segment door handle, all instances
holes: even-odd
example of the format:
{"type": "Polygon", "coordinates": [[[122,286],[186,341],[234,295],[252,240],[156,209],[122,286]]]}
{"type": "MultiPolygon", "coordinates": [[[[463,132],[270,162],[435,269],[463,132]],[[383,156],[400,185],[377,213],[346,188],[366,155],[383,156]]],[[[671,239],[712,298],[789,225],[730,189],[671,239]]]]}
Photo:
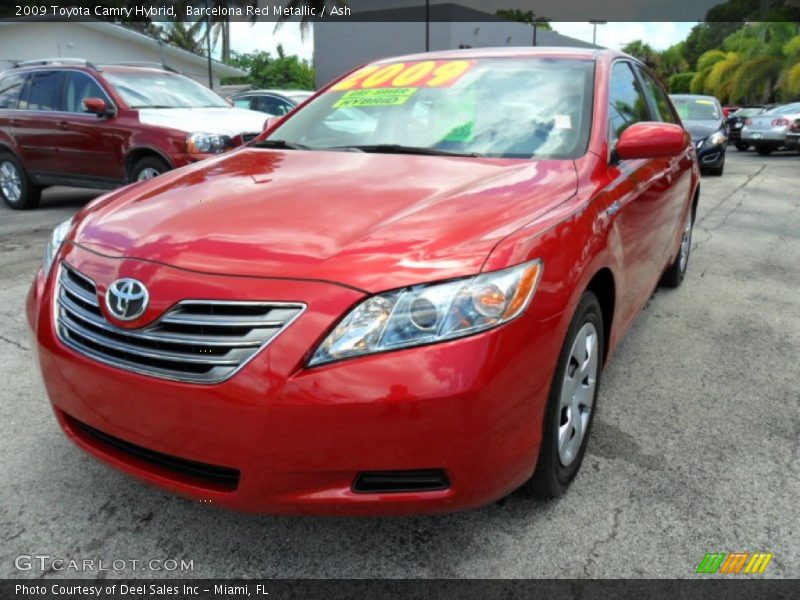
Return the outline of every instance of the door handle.
{"type": "Polygon", "coordinates": [[[64,130],[68,130],[70,127],[69,123],[66,121],[60,121],[59,124],[60,129],[64,130]]]}
{"type": "Polygon", "coordinates": [[[19,120],[15,119],[11,119],[9,122],[11,127],[18,127],[19,125],[19,120]]]}

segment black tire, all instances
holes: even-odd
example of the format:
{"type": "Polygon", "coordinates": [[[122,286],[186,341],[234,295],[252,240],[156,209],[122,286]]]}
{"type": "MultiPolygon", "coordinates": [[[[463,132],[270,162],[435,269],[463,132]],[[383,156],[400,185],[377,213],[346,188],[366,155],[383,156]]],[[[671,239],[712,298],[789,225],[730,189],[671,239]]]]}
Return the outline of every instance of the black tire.
{"type": "MultiPolygon", "coordinates": [[[[170,170],[169,165],[163,160],[154,156],[148,156],[137,161],[131,171],[129,180],[132,182],[138,182],[143,172],[147,170],[151,172],[155,170],[158,176],[170,170]]],[[[148,179],[153,177],[147,177],[148,179]]]]}
{"type": "Polygon", "coordinates": [[[664,273],[660,281],[661,286],[669,288],[676,288],[680,286],[685,276],[691,252],[691,245],[694,221],[694,213],[690,210],[689,217],[691,220],[689,224],[688,239],[686,246],[684,246],[686,231],[686,225],[685,223],[681,241],[681,245],[674,261],[664,273]],[[685,261],[681,260],[685,250],[685,261]]]}
{"type": "Polygon", "coordinates": [[[540,499],[547,500],[556,498],[565,492],[579,471],[590,435],[597,404],[597,394],[600,384],[605,343],[602,311],[597,297],[591,292],[584,292],[570,324],[564,343],[561,350],[551,386],[544,418],[542,440],[538,460],[533,476],[523,487],[529,493],[540,499]],[[567,370],[573,366],[571,359],[572,349],[576,337],[587,323],[593,324],[597,338],[597,364],[592,402],[580,447],[569,464],[564,466],[559,455],[558,440],[558,432],[564,418],[564,412],[561,406],[562,388],[567,370]]]}
{"type": "Polygon", "coordinates": [[[755,146],[756,151],[758,154],[763,156],[767,156],[773,153],[774,150],[775,149],[769,146],[755,146]]]}
{"type": "Polygon", "coordinates": [[[18,181],[19,191],[17,197],[8,197],[3,190],[3,186],[0,184],[0,196],[9,207],[15,210],[29,210],[37,207],[40,201],[42,188],[34,185],[24,167],[14,154],[7,152],[0,152],[0,178],[4,173],[8,173],[18,181]]]}
{"type": "Polygon", "coordinates": [[[740,151],[746,151],[749,149],[750,145],[742,142],[736,142],[735,145],[736,149],[740,151]]]}

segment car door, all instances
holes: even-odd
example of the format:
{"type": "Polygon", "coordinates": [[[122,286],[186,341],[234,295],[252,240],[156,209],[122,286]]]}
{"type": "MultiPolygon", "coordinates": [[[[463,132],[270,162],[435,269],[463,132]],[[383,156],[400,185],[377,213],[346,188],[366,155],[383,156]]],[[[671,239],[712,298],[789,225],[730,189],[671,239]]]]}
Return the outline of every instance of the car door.
{"type": "Polygon", "coordinates": [[[59,150],[62,138],[58,124],[61,107],[63,76],[63,72],[58,70],[39,70],[31,72],[21,91],[17,112],[15,116],[17,149],[27,170],[34,175],[59,173],[59,150]]]}
{"type": "Polygon", "coordinates": [[[117,117],[100,117],[87,111],[83,103],[86,98],[99,98],[104,100],[108,108],[115,109],[114,103],[96,80],[87,73],[76,70],[69,70],[65,75],[63,105],[63,112],[60,116],[59,124],[61,141],[60,168],[63,173],[81,178],[120,181],[124,179],[124,162],[123,149],[125,142],[125,132],[116,123],[117,117]]]}
{"type": "MultiPolygon", "coordinates": [[[[674,249],[674,241],[677,235],[677,231],[683,224],[683,212],[691,193],[692,181],[693,160],[688,145],[683,153],[672,157],[658,159],[664,169],[664,176],[655,184],[663,188],[664,197],[661,201],[662,209],[660,219],[658,242],[661,246],[660,252],[655,252],[655,268],[660,269],[664,267],[674,249]]],[[[649,72],[637,65],[635,68],[644,84],[644,90],[650,104],[653,120],[680,125],[679,119],[670,102],[666,93],[649,72]]]]}
{"type": "Polygon", "coordinates": [[[615,226],[621,241],[622,257],[621,313],[624,323],[629,323],[636,315],[654,290],[660,271],[656,264],[661,255],[664,235],[662,229],[667,191],[665,179],[666,163],[664,159],[650,159],[622,160],[617,157],[613,149],[623,132],[634,123],[652,120],[649,104],[640,81],[631,62],[622,59],[613,64],[610,77],[609,98],[609,127],[610,145],[612,149],[609,170],[610,185],[617,189],[618,198],[615,208],[615,226]]]}

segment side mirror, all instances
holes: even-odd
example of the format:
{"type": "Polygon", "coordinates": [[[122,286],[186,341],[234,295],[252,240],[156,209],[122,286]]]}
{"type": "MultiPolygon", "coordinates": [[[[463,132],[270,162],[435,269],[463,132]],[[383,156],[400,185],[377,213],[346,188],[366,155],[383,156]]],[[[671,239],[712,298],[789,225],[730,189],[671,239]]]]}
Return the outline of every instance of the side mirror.
{"type": "Polygon", "coordinates": [[[278,126],[284,119],[285,115],[281,116],[272,116],[266,119],[264,125],[264,131],[270,131],[278,126]]]}
{"type": "Polygon", "coordinates": [[[114,112],[108,108],[104,100],[100,98],[85,98],[83,103],[87,111],[100,117],[104,117],[113,116],[114,112]]]}
{"type": "Polygon", "coordinates": [[[642,122],[633,125],[624,131],[619,140],[616,147],[616,155],[621,159],[641,159],[662,158],[675,156],[681,153],[685,147],[687,134],[682,127],[676,124],[649,122],[642,122]]]}

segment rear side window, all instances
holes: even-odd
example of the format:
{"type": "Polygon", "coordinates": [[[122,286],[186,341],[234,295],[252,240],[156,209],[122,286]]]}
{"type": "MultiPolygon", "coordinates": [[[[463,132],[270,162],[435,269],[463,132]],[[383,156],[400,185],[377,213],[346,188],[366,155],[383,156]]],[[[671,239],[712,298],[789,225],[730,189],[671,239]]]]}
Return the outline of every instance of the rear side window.
{"type": "Polygon", "coordinates": [[[610,98],[609,117],[612,139],[617,140],[625,130],[632,125],[639,122],[650,120],[650,116],[646,98],[636,77],[628,62],[616,62],[612,68],[610,83],[609,100],[610,98]]]}
{"type": "Polygon", "coordinates": [[[49,71],[45,72],[36,72],[32,74],[25,86],[22,93],[19,104],[19,108],[23,110],[40,111],[58,111],[62,110],[61,104],[63,73],[58,71],[49,71]]]}
{"type": "Polygon", "coordinates": [[[0,79],[0,109],[12,109],[17,108],[17,104],[20,92],[23,86],[25,78],[25,74],[14,74],[0,79]]]}
{"type": "Polygon", "coordinates": [[[67,79],[64,91],[64,110],[68,112],[79,113],[86,113],[88,112],[82,101],[88,98],[99,98],[105,100],[107,104],[110,102],[106,94],[93,78],[83,72],[77,71],[73,71],[66,74],[67,79]]]}
{"type": "Polygon", "coordinates": [[[238,108],[249,109],[251,108],[251,97],[243,97],[241,98],[236,98],[232,99],[233,105],[238,108]]]}
{"type": "Polygon", "coordinates": [[[279,116],[284,115],[291,111],[294,106],[282,99],[272,96],[263,96],[258,98],[257,110],[279,116]]]}
{"type": "Polygon", "coordinates": [[[661,87],[649,73],[643,69],[638,69],[645,84],[645,89],[648,97],[651,101],[656,110],[656,118],[662,122],[671,123],[676,123],[676,119],[667,96],[661,87]]]}

